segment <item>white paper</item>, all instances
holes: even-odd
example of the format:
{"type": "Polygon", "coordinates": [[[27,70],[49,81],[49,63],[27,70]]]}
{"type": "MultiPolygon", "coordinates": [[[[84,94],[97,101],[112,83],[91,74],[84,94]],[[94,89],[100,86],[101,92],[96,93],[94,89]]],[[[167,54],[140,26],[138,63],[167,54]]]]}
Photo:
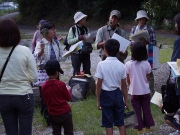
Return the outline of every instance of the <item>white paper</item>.
{"type": "Polygon", "coordinates": [[[88,37],[86,42],[88,42],[93,43],[95,38],[96,38],[97,31],[94,31],[90,33],[88,37]]]}
{"type": "Polygon", "coordinates": [[[177,78],[178,77],[180,76],[180,73],[178,69],[177,68],[177,63],[175,62],[167,62],[174,72],[177,78]]]}
{"type": "Polygon", "coordinates": [[[144,37],[145,39],[149,38],[149,34],[147,30],[142,30],[144,31],[141,31],[131,36],[129,36],[130,40],[136,41],[140,41],[139,40],[140,37],[144,37]]]}
{"type": "Polygon", "coordinates": [[[162,101],[162,94],[156,91],[155,92],[150,102],[155,104],[159,106],[161,106],[163,102],[162,101]]]}
{"type": "Polygon", "coordinates": [[[119,51],[124,52],[126,51],[128,46],[130,45],[130,41],[126,39],[115,33],[114,33],[112,37],[112,39],[114,39],[118,40],[119,44],[120,42],[120,47],[119,51]]]}
{"type": "Polygon", "coordinates": [[[70,51],[68,51],[61,56],[66,58],[71,55],[72,52],[77,51],[81,49],[82,49],[83,43],[84,42],[80,41],[76,43],[77,44],[71,45],[71,46],[69,50],[70,51]]]}
{"type": "MultiPolygon", "coordinates": [[[[154,70],[158,68],[159,68],[160,64],[159,66],[159,54],[160,48],[156,46],[153,46],[153,65],[152,69],[154,70]]],[[[148,45],[146,45],[147,50],[148,52],[148,45]]]]}

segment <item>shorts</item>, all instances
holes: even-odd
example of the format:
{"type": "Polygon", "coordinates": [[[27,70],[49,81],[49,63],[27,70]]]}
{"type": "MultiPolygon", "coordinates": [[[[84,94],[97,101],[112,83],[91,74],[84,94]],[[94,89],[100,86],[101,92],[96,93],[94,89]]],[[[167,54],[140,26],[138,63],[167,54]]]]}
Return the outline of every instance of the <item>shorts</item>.
{"type": "Polygon", "coordinates": [[[179,129],[180,129],[180,125],[176,122],[175,118],[172,116],[165,115],[164,119],[167,120],[169,120],[173,125],[179,129]]]}
{"type": "Polygon", "coordinates": [[[124,113],[125,105],[123,99],[122,91],[119,88],[113,91],[107,91],[103,90],[101,91],[100,100],[100,105],[102,109],[102,121],[101,125],[102,127],[111,128],[114,126],[121,127],[119,126],[124,126],[124,113]]]}

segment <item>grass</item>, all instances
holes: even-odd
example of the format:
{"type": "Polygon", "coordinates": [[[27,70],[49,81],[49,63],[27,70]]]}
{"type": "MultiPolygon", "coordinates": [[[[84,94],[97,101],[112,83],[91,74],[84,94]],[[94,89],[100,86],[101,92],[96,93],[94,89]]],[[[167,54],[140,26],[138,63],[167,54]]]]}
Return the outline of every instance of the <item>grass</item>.
{"type": "MultiPolygon", "coordinates": [[[[103,135],[105,132],[104,128],[100,127],[101,119],[101,111],[98,110],[96,106],[96,99],[94,96],[90,96],[89,98],[83,101],[72,103],[70,103],[72,110],[73,117],[74,131],[81,131],[85,134],[83,135],[103,135]]],[[[161,36],[157,36],[157,41],[158,41],[157,45],[161,44],[162,43],[164,45],[168,45],[167,48],[163,46],[163,49],[160,50],[159,59],[160,63],[164,63],[170,60],[172,52],[172,47],[174,40],[173,38],[166,38],[161,36]]],[[[156,135],[160,125],[164,124],[164,115],[163,115],[157,105],[151,104],[151,110],[155,124],[151,129],[153,133],[153,135],[156,135]]],[[[42,117],[39,112],[39,107],[35,108],[33,125],[34,125],[37,130],[44,130],[46,126],[45,120],[42,117]]],[[[136,131],[132,128],[128,129],[127,130],[127,134],[130,135],[135,135],[136,133],[136,131]]],[[[129,102],[130,107],[130,110],[132,110],[131,104],[129,102]]],[[[117,128],[113,128],[116,130],[117,130],[117,128]]]]}
{"type": "Polygon", "coordinates": [[[32,39],[33,37],[33,35],[21,34],[21,39],[32,39]]]}
{"type": "Polygon", "coordinates": [[[171,45],[172,46],[174,42],[175,39],[170,37],[157,36],[156,38],[157,42],[157,45],[161,44],[166,45],[171,45]]]}

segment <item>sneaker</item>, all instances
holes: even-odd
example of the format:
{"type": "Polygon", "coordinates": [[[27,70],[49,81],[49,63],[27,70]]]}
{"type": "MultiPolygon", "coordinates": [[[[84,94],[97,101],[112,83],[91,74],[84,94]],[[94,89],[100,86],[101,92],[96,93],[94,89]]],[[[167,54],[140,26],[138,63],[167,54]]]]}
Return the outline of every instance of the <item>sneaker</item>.
{"type": "Polygon", "coordinates": [[[169,134],[170,135],[180,135],[180,131],[176,130],[176,131],[169,134]]]}

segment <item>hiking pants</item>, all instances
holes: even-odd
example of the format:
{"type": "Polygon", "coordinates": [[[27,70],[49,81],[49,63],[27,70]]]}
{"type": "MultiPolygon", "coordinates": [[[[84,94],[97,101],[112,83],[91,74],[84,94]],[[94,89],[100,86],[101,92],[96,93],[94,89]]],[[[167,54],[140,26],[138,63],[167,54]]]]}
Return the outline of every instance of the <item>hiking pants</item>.
{"type": "Polygon", "coordinates": [[[83,72],[84,70],[85,74],[89,74],[91,75],[90,69],[91,67],[90,54],[76,53],[72,53],[71,56],[72,66],[74,71],[73,72],[73,76],[77,75],[80,71],[81,65],[82,63],[83,67],[83,72]]]}

